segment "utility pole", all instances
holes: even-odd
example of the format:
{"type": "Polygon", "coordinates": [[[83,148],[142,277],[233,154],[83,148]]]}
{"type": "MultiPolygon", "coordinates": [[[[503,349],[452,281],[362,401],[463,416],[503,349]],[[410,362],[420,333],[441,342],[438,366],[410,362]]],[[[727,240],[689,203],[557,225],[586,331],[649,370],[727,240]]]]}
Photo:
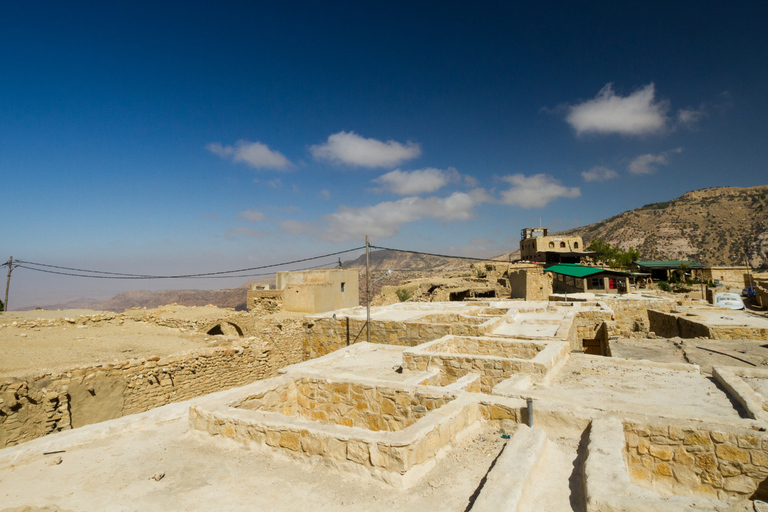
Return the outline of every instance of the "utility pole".
{"type": "Polygon", "coordinates": [[[369,245],[368,234],[365,238],[366,248],[366,304],[367,308],[366,317],[366,324],[367,334],[366,339],[369,344],[371,335],[370,326],[370,304],[369,263],[369,245]]]}
{"type": "Polygon", "coordinates": [[[8,311],[8,303],[9,287],[11,275],[11,272],[13,268],[13,258],[11,255],[8,262],[8,269],[6,286],[5,295],[4,307],[4,311],[8,311]]]}

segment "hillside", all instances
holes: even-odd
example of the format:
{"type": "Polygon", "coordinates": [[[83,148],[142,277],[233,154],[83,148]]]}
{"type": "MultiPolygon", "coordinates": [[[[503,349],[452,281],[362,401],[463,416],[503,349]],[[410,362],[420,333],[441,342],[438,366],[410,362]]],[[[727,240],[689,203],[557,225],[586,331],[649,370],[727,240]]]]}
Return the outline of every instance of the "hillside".
{"type": "Polygon", "coordinates": [[[596,223],[566,231],[560,234],[581,236],[586,244],[598,237],[624,249],[636,247],[644,259],[680,260],[685,259],[709,265],[745,265],[745,256],[753,268],[768,268],[768,185],[748,188],[727,187],[704,189],[689,192],[678,198],[665,202],[649,204],[637,209],[625,212],[596,223]]]}
{"type": "MultiPolygon", "coordinates": [[[[88,309],[121,312],[134,307],[140,307],[153,308],[169,304],[176,304],[186,306],[205,306],[210,304],[223,308],[232,308],[243,311],[246,309],[246,295],[248,287],[248,283],[239,287],[230,289],[210,290],[162,290],[158,291],[136,290],[122,292],[107,300],[102,300],[82,298],[56,304],[40,305],[39,307],[47,310],[70,309],[88,309]]],[[[22,308],[25,309],[35,309],[35,307],[22,308]]]]}

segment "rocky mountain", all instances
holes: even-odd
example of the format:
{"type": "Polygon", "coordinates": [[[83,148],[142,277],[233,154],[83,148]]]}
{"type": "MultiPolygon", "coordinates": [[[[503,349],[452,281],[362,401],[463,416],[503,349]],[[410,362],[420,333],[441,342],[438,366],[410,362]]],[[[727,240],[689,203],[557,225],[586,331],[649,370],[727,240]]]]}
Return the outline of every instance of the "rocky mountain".
{"type": "MultiPolygon", "coordinates": [[[[88,309],[119,312],[135,307],[153,308],[173,303],[185,306],[203,306],[211,304],[223,308],[231,308],[242,311],[246,310],[246,295],[248,287],[247,283],[237,288],[214,290],[163,290],[159,291],[137,290],[123,292],[107,300],[88,299],[86,298],[76,299],[63,303],[38,306],[47,310],[70,309],[88,309]]],[[[35,309],[35,307],[29,307],[24,309],[35,309]]]]}
{"type": "Polygon", "coordinates": [[[669,201],[645,205],[637,209],[621,213],[603,221],[566,231],[560,234],[581,236],[586,244],[598,237],[624,249],[634,246],[645,260],[689,260],[709,265],[743,265],[748,261],[753,268],[768,268],[768,185],[748,188],[726,187],[695,190],[669,201]]]}
{"type": "MultiPolygon", "coordinates": [[[[390,250],[376,250],[370,252],[369,263],[372,281],[384,276],[372,285],[372,296],[378,295],[383,286],[394,286],[405,280],[433,277],[443,277],[455,274],[467,273],[470,269],[470,265],[477,260],[420,254],[390,250]],[[394,272],[385,276],[385,272],[390,269],[394,272]]],[[[343,269],[359,269],[359,275],[360,305],[365,304],[365,284],[366,256],[364,254],[354,260],[343,262],[343,269]]],[[[505,261],[518,259],[519,253],[515,252],[497,256],[491,259],[505,261]]]]}

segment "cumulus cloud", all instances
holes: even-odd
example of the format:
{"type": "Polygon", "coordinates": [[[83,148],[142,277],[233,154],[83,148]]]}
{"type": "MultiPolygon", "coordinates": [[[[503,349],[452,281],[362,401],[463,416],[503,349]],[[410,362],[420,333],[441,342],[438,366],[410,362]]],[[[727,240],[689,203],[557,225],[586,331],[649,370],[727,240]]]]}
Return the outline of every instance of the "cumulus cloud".
{"type": "Polygon", "coordinates": [[[531,208],[542,208],[552,201],[560,197],[569,198],[579,197],[581,193],[579,187],[565,187],[556,179],[548,175],[542,174],[527,176],[519,173],[501,178],[513,186],[501,193],[502,201],[506,204],[519,206],[526,209],[531,208]]]}
{"type": "Polygon", "coordinates": [[[647,175],[655,173],[660,166],[667,165],[669,155],[682,152],[684,148],[677,148],[675,149],[658,154],[648,154],[640,155],[633,159],[628,165],[629,172],[636,175],[647,175]]]}
{"type": "Polygon", "coordinates": [[[257,222],[265,219],[267,217],[263,213],[257,210],[247,210],[239,213],[240,216],[251,222],[257,222]]]}
{"type": "Polygon", "coordinates": [[[445,170],[434,168],[419,169],[421,170],[405,171],[398,169],[391,171],[371,181],[382,185],[381,189],[375,190],[387,190],[399,195],[415,195],[433,192],[441,188],[451,182],[456,182],[460,180],[461,176],[455,168],[449,168],[445,170]]]}
{"type": "Polygon", "coordinates": [[[333,163],[347,165],[355,167],[394,167],[405,161],[418,157],[421,153],[420,145],[410,142],[403,144],[392,140],[385,142],[370,138],[365,138],[353,132],[341,132],[330,135],[326,143],[310,146],[310,152],[316,160],[325,160],[333,163]]]}
{"type": "Polygon", "coordinates": [[[342,207],[336,212],[326,217],[329,229],[326,237],[336,241],[359,239],[367,235],[373,240],[395,235],[404,224],[427,218],[449,221],[458,221],[470,219],[474,215],[473,208],[481,201],[487,198],[485,192],[473,192],[468,193],[456,192],[445,198],[435,197],[422,198],[416,197],[407,197],[391,202],[384,202],[361,208],[342,207]]]}
{"type": "Polygon", "coordinates": [[[608,83],[599,92],[596,97],[579,104],[568,107],[568,112],[566,120],[576,131],[577,135],[588,133],[634,135],[640,135],[662,131],[666,127],[668,106],[666,102],[655,100],[655,85],[651,83],[625,97],[619,96],[614,92],[612,84],[608,83]]]}
{"type": "Polygon", "coordinates": [[[284,170],[292,167],[292,163],[281,153],[275,150],[271,150],[268,146],[259,142],[251,142],[244,140],[240,140],[233,146],[224,146],[220,143],[216,142],[207,144],[205,149],[225,159],[230,159],[234,162],[239,163],[244,163],[254,168],[261,169],[271,169],[284,170]]]}
{"type": "Polygon", "coordinates": [[[582,177],[586,182],[601,181],[606,181],[618,177],[618,173],[610,168],[601,166],[596,166],[587,171],[581,173],[582,177]]]}

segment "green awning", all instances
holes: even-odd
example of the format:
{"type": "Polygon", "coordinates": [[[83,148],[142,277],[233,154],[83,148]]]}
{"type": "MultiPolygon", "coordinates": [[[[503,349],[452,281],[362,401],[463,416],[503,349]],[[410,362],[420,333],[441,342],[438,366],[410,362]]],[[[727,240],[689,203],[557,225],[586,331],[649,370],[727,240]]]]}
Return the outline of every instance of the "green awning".
{"type": "Polygon", "coordinates": [[[560,263],[551,266],[544,269],[545,271],[572,277],[582,278],[605,272],[605,269],[591,267],[575,264],[560,263]]]}
{"type": "Polygon", "coordinates": [[[635,261],[634,263],[641,267],[653,269],[675,269],[679,268],[681,264],[687,264],[691,268],[704,268],[704,265],[695,262],[682,260],[671,260],[667,261],[635,261]]]}

